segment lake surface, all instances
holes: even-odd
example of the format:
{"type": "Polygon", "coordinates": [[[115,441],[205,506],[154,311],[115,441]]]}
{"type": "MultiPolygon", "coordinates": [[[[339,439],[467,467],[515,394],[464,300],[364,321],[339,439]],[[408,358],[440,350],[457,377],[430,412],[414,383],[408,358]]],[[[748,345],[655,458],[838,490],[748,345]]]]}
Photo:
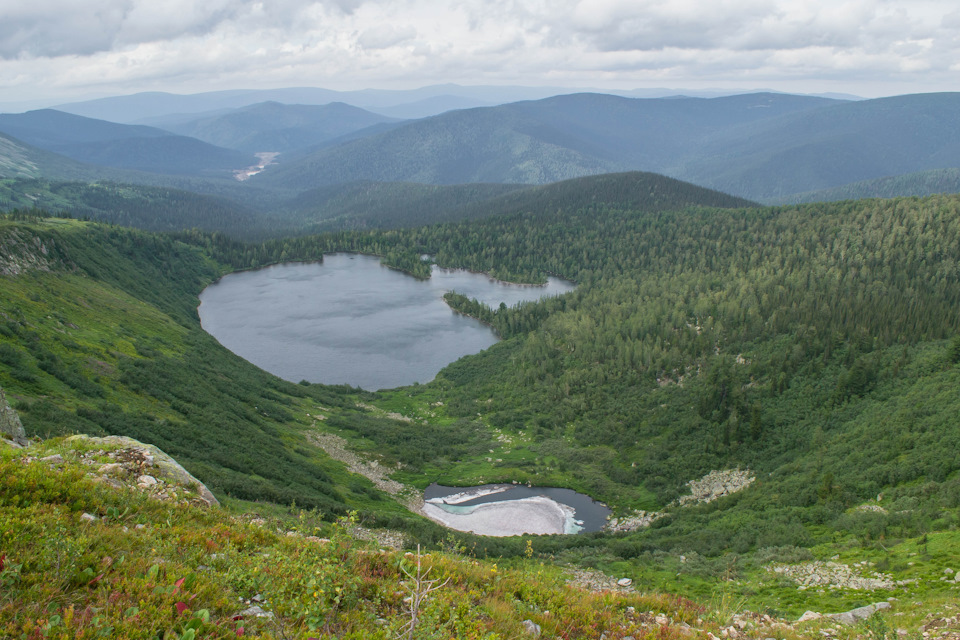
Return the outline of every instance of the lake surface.
{"type": "Polygon", "coordinates": [[[449,487],[433,484],[424,491],[425,514],[449,527],[484,535],[503,536],[527,533],[550,534],[590,532],[603,530],[611,511],[607,506],[583,494],[567,489],[505,484],[491,484],[465,488],[449,487]]]}
{"type": "Polygon", "coordinates": [[[442,299],[444,293],[454,290],[496,308],[502,301],[507,305],[573,291],[575,284],[552,277],[545,286],[515,285],[494,280],[483,274],[434,268],[431,279],[424,281],[381,265],[377,257],[354,254],[328,254],[321,263],[291,263],[227,275],[201,292],[198,310],[203,328],[236,354],[279,377],[292,381],[350,385],[372,390],[429,382],[448,363],[491,346],[498,340],[492,330],[476,320],[453,312],[442,299]]]}

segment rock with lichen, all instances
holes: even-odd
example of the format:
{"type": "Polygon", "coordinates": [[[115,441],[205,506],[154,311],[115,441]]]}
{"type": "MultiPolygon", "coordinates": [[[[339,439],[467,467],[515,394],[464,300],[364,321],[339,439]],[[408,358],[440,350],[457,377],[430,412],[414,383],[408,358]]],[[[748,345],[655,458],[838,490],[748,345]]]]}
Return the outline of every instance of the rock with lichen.
{"type": "Polygon", "coordinates": [[[126,451],[133,452],[140,467],[138,477],[149,476],[151,481],[137,483],[152,486],[156,484],[156,476],[170,480],[178,484],[196,487],[199,498],[208,505],[216,505],[220,503],[209,489],[195,477],[183,468],[178,462],[154,445],[146,444],[129,437],[122,436],[93,437],[85,435],[77,435],[69,437],[66,442],[83,442],[92,446],[113,447],[122,447],[126,451]],[[151,470],[149,474],[144,473],[149,466],[151,470]]]}
{"type": "Polygon", "coordinates": [[[18,414],[8,403],[2,388],[0,388],[0,436],[5,440],[19,447],[26,446],[29,442],[26,437],[26,435],[18,414]]]}

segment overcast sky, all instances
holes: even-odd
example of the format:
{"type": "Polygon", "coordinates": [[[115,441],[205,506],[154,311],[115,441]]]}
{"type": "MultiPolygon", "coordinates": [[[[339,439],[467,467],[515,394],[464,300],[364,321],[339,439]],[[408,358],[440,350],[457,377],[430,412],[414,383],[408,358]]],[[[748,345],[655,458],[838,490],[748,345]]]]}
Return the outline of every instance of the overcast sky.
{"type": "Polygon", "coordinates": [[[0,103],[40,100],[56,101],[157,90],[188,93],[220,89],[316,86],[334,89],[413,88],[435,83],[533,85],[615,88],[764,88],[805,93],[844,92],[867,97],[960,89],[960,4],[950,0],[323,0],[0,0],[0,103]]]}

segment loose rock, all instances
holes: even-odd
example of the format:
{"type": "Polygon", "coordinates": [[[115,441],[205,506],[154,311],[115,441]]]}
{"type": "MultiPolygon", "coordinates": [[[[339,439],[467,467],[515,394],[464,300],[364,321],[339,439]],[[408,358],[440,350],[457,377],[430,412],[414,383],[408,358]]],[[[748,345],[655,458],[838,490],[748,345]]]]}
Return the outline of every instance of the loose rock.
{"type": "Polygon", "coordinates": [[[142,475],[137,478],[137,483],[141,488],[152,487],[158,483],[157,479],[149,475],[142,475]]]}
{"type": "Polygon", "coordinates": [[[274,614],[266,611],[261,607],[257,605],[254,605],[242,611],[239,615],[246,617],[268,618],[269,619],[274,617],[274,614]]]}
{"type": "Polygon", "coordinates": [[[541,627],[535,623],[531,620],[527,619],[522,622],[525,632],[534,636],[535,638],[540,636],[541,632],[541,627]]]}
{"type": "Polygon", "coordinates": [[[890,603],[884,601],[851,610],[846,612],[835,614],[829,614],[828,617],[845,625],[851,626],[860,621],[868,618],[878,611],[883,609],[887,609],[891,607],[890,603]]]}

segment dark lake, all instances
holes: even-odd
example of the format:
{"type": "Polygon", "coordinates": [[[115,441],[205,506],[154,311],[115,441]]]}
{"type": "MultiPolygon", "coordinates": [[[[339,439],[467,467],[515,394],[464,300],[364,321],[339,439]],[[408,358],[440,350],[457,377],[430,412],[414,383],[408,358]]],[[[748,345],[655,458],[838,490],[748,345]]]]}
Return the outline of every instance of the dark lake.
{"type": "Polygon", "coordinates": [[[445,366],[463,356],[479,352],[498,341],[492,330],[475,320],[453,312],[442,299],[443,294],[453,290],[496,307],[568,292],[576,288],[573,283],[552,277],[544,287],[516,285],[496,281],[483,274],[434,268],[431,279],[424,281],[381,265],[377,257],[352,254],[330,254],[320,263],[291,263],[227,275],[201,292],[198,312],[204,329],[237,355],[286,380],[333,384],[347,384],[371,390],[428,382],[445,366]]]}

